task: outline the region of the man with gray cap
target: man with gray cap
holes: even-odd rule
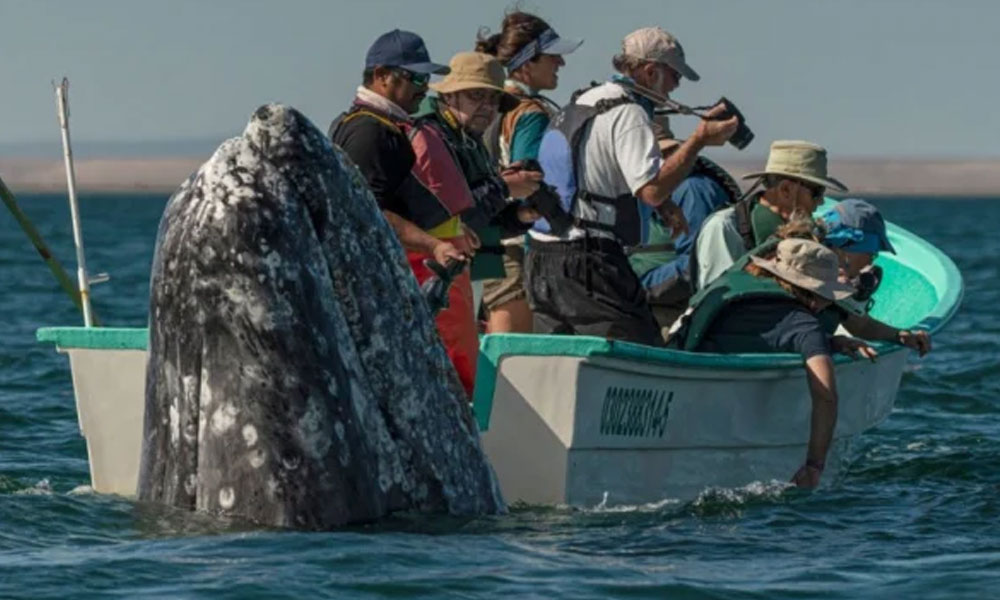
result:
[[[810,216],[823,203],[827,187],[842,192],[848,191],[845,185],[827,174],[827,153],[823,147],[804,141],[774,141],[771,146],[767,163],[763,171],[748,174],[743,178],[757,180],[745,199],[734,206],[716,212],[706,220],[696,239],[691,271],[695,289],[702,289],[728,269],[741,256],[767,239],[794,215]],[[763,191],[752,193],[758,184],[763,186]]]
[[[653,111],[679,84],[682,77],[695,81],[700,77],[686,62],[684,51],[675,37],[660,28],[647,27],[628,34],[612,64],[619,73],[608,82],[577,94],[569,105],[556,115],[542,141],[538,156],[548,184],[558,192],[562,227],[555,218],[539,221],[530,232],[532,240],[526,267],[527,286],[536,332],[594,335],[654,345],[663,343],[638,278],[630,267],[624,249],[642,243],[647,212],[655,209],[675,235],[688,230],[683,212],[670,199],[670,195],[688,174],[703,147],[723,144],[737,130],[738,118],[701,120],[694,133],[669,156],[662,159],[653,126]],[[706,115],[720,117],[724,109],[719,105]]]

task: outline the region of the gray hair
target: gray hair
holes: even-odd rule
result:
[[[631,76],[633,72],[644,64],[649,62],[643,59],[622,53],[614,56],[612,60],[612,65],[615,70],[624,75]]]

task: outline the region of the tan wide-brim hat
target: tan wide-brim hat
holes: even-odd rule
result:
[[[461,52],[453,56],[449,64],[450,73],[440,81],[429,85],[432,90],[444,94],[473,89],[487,89],[501,92],[499,112],[506,112],[516,107],[519,103],[517,97],[503,89],[506,74],[503,67],[495,57],[484,53],[472,52]]]
[[[851,297],[855,292],[854,286],[838,281],[839,261],[835,253],[818,243],[811,240],[797,239],[785,239],[778,244],[775,258],[770,260],[757,257],[750,257],[754,263],[778,277],[798,287],[809,291],[831,301],[838,301]]]
[[[763,171],[746,174],[742,179],[755,179],[768,175],[777,175],[797,179],[816,184],[842,192],[848,192],[847,186],[827,174],[827,153],[825,148],[809,142],[801,141],[780,140],[772,142],[766,166]]]

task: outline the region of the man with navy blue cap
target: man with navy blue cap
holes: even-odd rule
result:
[[[442,265],[449,258],[460,260],[467,258],[452,244],[426,233],[454,215],[411,174],[415,159],[408,135],[413,125],[409,116],[424,98],[431,75],[443,75],[449,73],[449,67],[431,61],[423,40],[415,33],[395,29],[378,37],[367,52],[362,80],[350,109],[333,121],[329,133],[332,141],[343,149],[362,172],[379,206],[404,248],[433,256]]]

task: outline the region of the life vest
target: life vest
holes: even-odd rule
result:
[[[417,123],[431,122],[443,133],[453,157],[463,173],[474,198],[475,206],[461,215],[464,221],[475,230],[485,227],[493,217],[505,208],[508,194],[508,189],[482,141],[465,132],[449,112],[439,108],[436,100],[430,98],[416,118]]]
[[[717,317],[725,308],[737,302],[758,298],[796,300],[795,296],[784,289],[772,278],[755,276],[744,271],[752,256],[766,255],[775,248],[780,240],[772,239],[761,244],[742,257],[717,279],[694,295],[686,312],[680,316],[670,329],[668,347],[690,351],[694,351],[702,341]],[[835,332],[845,313],[858,314],[851,306],[836,302],[816,315],[824,330],[830,335]]]
[[[408,219],[424,231],[430,231],[446,222],[454,216],[453,211],[432,193],[421,185],[411,173],[406,175],[395,193],[404,203],[408,212]],[[338,134],[344,125],[358,118],[369,118],[402,138],[400,142],[409,145],[413,124],[408,120],[398,119],[365,104],[355,103],[350,109],[337,117],[331,124],[328,134],[331,140],[336,144]]]
[[[545,182],[555,188],[560,200],[560,208],[565,214],[565,221],[582,229],[608,232],[624,246],[633,246],[642,242],[642,214],[639,207],[639,200],[630,193],[614,197],[601,196],[579,188],[577,178],[578,161],[585,131],[597,116],[619,106],[637,102],[629,93],[617,98],[600,100],[593,106],[577,104],[577,99],[584,89],[575,94],[570,104],[556,113],[543,137],[539,151],[539,162],[545,175]],[[565,235],[565,226],[542,218],[534,224],[533,230],[546,234]]]

